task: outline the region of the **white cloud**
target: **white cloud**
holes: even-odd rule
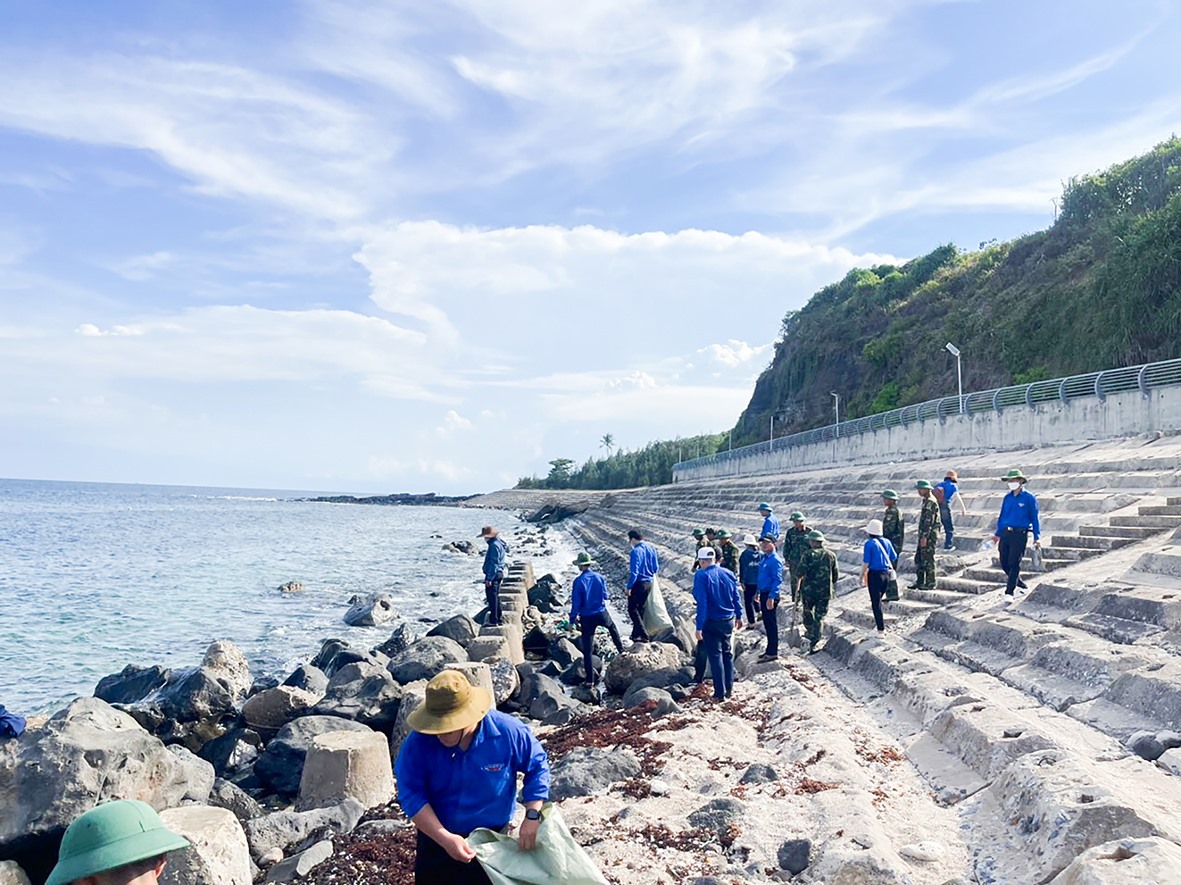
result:
[[[472,430],[474,426],[473,422],[452,409],[447,411],[444,417],[442,424],[436,428],[436,432],[440,437],[449,438],[459,433]]]
[[[712,344],[696,352],[700,354],[704,354],[714,362],[729,368],[733,368],[749,363],[760,358],[770,351],[771,345],[767,344],[755,347],[744,341],[731,339],[723,344]]]
[[[110,267],[113,271],[126,279],[134,281],[145,281],[152,278],[158,270],[168,267],[176,262],[176,256],[168,251],[158,251],[153,253],[134,257],[115,263]]]

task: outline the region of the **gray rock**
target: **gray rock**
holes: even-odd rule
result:
[[[311,666],[327,674],[328,666],[337,653],[348,647],[348,643],[342,639],[336,638],[332,638],[323,641],[320,649],[311,662]]]
[[[637,707],[649,701],[655,701],[656,705],[651,714],[654,718],[681,711],[679,707],[668,692],[662,689],[648,687],[630,691],[624,696],[624,703],[626,707]]]
[[[607,690],[615,694],[625,694],[635,681],[665,668],[679,669],[682,662],[682,652],[675,646],[667,643],[652,642],[638,644],[611,660],[606,667],[605,682]]]
[[[335,716],[363,723],[371,728],[389,732],[396,720],[402,697],[403,689],[388,670],[373,663],[358,662],[346,665],[335,673],[330,681],[325,695],[313,710],[313,714]]]
[[[133,796],[161,809],[179,804],[189,790],[185,765],[156,738],[146,732],[131,717],[96,698],[80,698],[51,718],[42,728],[26,731],[16,742],[6,744],[0,758],[0,855],[20,860],[10,848],[19,841],[22,856],[54,857],[61,832],[78,816],[102,801]]]
[[[326,690],[329,680],[327,675],[317,667],[310,664],[301,664],[292,672],[282,684],[290,687],[299,688],[322,697]]]
[[[392,597],[387,594],[378,593],[365,596],[356,595],[350,601],[350,607],[343,617],[344,622],[351,626],[376,626],[393,623],[399,616],[394,606]]]
[[[428,684],[426,680],[420,680],[403,686],[403,694],[397,718],[390,736],[390,748],[391,758],[396,759],[402,743],[411,731],[408,722],[408,716],[425,702],[425,689]]]
[[[364,836],[369,838],[394,835],[407,829],[408,825],[401,821],[394,819],[374,819],[359,824],[355,831],[358,836]]]
[[[231,812],[223,808],[199,804],[163,810],[160,817],[166,827],[189,841],[190,847],[169,854],[167,865],[159,881],[163,885],[252,885],[253,870],[247,841],[241,824]]]
[[[182,801],[206,805],[216,777],[213,765],[179,745],[170,745],[167,749],[174,755],[183,767],[187,789]]]
[[[250,697],[242,707],[242,718],[248,726],[266,734],[273,733],[294,719],[306,714],[319,700],[321,695],[290,686],[278,686],[260,692]]]
[[[329,679],[344,667],[354,663],[369,663],[384,667],[388,666],[390,660],[377,649],[367,650],[350,646],[346,646],[335,653],[324,670]]]
[[[478,634],[479,628],[475,621],[465,614],[458,614],[439,624],[427,633],[427,637],[441,636],[451,639],[466,649]]]
[[[30,885],[30,881],[24,870],[15,861],[5,860],[0,862],[0,885]]]
[[[293,798],[298,794],[304,761],[312,740],[317,735],[342,730],[369,731],[368,727],[360,723],[332,716],[312,715],[297,719],[282,728],[268,744],[254,765],[254,772],[262,783],[285,798]]]
[[[628,688],[628,693],[644,688],[653,688],[668,689],[674,686],[688,686],[693,682],[692,674],[687,668],[673,667],[667,667],[649,673],[634,680]]]
[[[117,674],[111,674],[100,680],[94,691],[94,696],[112,704],[126,704],[135,703],[142,700],[167,683],[169,674],[168,670],[158,666],[144,667],[129,665]]]
[[[561,610],[564,606],[564,601],[560,583],[553,576],[547,574],[538,580],[534,586],[527,592],[529,606],[535,606],[541,613],[553,613]]]
[[[395,628],[388,639],[374,649],[390,658],[395,657],[411,646],[418,638],[409,624],[403,622]]]
[[[584,685],[575,685],[570,690],[570,696],[577,701],[584,704],[597,705],[601,704],[602,698],[600,691],[597,687]]]
[[[262,750],[263,744],[261,737],[255,730],[239,728],[227,732],[223,735],[205,743],[201,748],[198,754],[201,758],[211,763],[217,776],[235,773],[249,765],[253,764]]]
[[[1128,739],[1127,746],[1133,753],[1149,761],[1156,761],[1165,751],[1166,747],[1159,741],[1154,733],[1148,732],[1139,732],[1134,734]]]
[[[560,683],[553,679],[540,673],[534,673],[522,680],[518,701],[529,716],[548,724],[566,724],[582,709],[578,702],[566,695]]]
[[[520,681],[518,671],[507,657],[494,656],[484,659],[483,663],[489,665],[493,686],[496,705],[503,704],[515,695],[519,691]]]
[[[346,799],[337,806],[300,812],[292,811],[278,811],[247,822],[244,827],[252,855],[257,863],[274,848],[284,852],[297,845],[318,829],[327,827],[340,834],[347,834],[355,828],[365,810],[355,799]]]
[[[300,582],[292,580],[282,584],[277,588],[280,593],[287,594],[297,594],[305,592],[305,586]]]
[[[1181,733],[1169,730],[1157,733],[1156,738],[1166,750],[1173,749],[1181,747]]]
[[[388,666],[389,671],[398,682],[404,685],[419,680],[430,680],[449,665],[468,661],[467,652],[454,640],[441,636],[423,638],[392,659]]]
[[[788,839],[778,849],[778,861],[780,868],[786,870],[794,875],[802,872],[810,865],[812,858],[812,842],[807,839]]]
[[[284,883],[306,878],[312,870],[330,858],[334,850],[333,843],[329,840],[322,840],[301,852],[276,864],[268,873],[265,882],[277,882]]]
[[[525,631],[523,638],[523,647],[526,653],[542,656],[548,654],[550,643],[550,638],[540,627],[535,626]]]
[[[616,750],[594,747],[577,747],[552,766],[550,798],[558,801],[578,796],[585,796],[605,789],[612,784],[639,775],[641,770],[635,755],[629,750]]]
[[[688,819],[691,826],[705,828],[722,835],[731,824],[736,824],[745,811],[743,803],[735,799],[722,797],[714,799],[690,813]]]
[[[566,668],[576,661],[582,658],[581,650],[572,642],[564,636],[557,636],[549,643],[548,656],[561,667]]]
[[[585,661],[580,655],[576,660],[563,670],[558,677],[559,681],[566,685],[573,686],[586,682],[585,673]],[[602,670],[603,664],[602,659],[592,654],[592,667],[596,677]]]
[[[226,809],[233,813],[241,823],[263,816],[264,810],[262,806],[248,794],[234,783],[223,778],[216,778],[207,801],[209,805]]]
[[[207,668],[198,667],[172,671],[170,682],[147,700],[157,706],[163,717],[180,722],[190,722],[220,718],[234,713],[237,701],[244,700],[246,692],[242,692],[242,698],[236,698],[233,692]]]
[[[779,776],[777,772],[771,765],[760,763],[756,763],[749,766],[740,779],[740,783],[745,784],[771,783],[779,780]]]

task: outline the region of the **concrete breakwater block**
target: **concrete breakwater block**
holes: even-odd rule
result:
[[[169,885],[250,885],[253,879],[248,842],[241,824],[230,810],[204,805],[190,805],[161,811],[161,817],[166,827],[188,839],[191,845],[188,849],[171,854],[160,882]]]
[[[494,687],[490,666],[486,663],[476,662],[467,662],[449,665],[447,669],[462,673],[472,686],[482,688],[488,692],[489,696],[495,699],[496,693]]]
[[[493,657],[499,657],[510,658],[508,639],[503,636],[479,636],[470,643],[467,648],[469,657],[472,661],[481,662]]]
[[[1093,847],[1077,857],[1065,870],[1052,880],[1051,885],[1141,885],[1154,882],[1163,883],[1175,880],[1181,870],[1181,847],[1161,837],[1135,839],[1127,838]]]
[[[481,628],[480,636],[500,636],[505,638],[508,643],[508,657],[515,664],[520,664],[525,662],[523,643],[523,632],[519,624],[506,623],[501,625],[485,625]]]
[[[297,810],[305,810],[333,806],[348,798],[354,799],[367,809],[389,802],[394,794],[394,782],[390,755],[385,737],[376,731],[363,732],[339,732],[319,735],[314,738],[307,754],[300,783]]]

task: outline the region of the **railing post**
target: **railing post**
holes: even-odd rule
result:
[[[1026,386],[1025,397],[1026,406],[1032,409],[1034,405],[1032,398],[1032,392],[1035,381]]]
[[[992,409],[999,414],[1002,410],[999,403],[999,398],[1002,388],[995,389],[992,399]]]
[[[1102,381],[1106,371],[1100,371],[1097,375],[1094,384],[1094,394],[1101,402],[1106,400],[1106,395],[1102,388]]]
[[[1067,378],[1063,378],[1059,385],[1059,398],[1061,402],[1066,403],[1067,401],[1066,390]]]
[[[1149,366],[1145,365],[1141,366],[1137,376],[1137,383],[1141,393],[1144,398],[1149,398],[1150,395],[1146,380],[1146,372]]]

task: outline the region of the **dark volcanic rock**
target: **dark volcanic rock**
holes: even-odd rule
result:
[[[667,690],[647,687],[628,692],[624,699],[625,707],[635,707],[640,706],[649,701],[655,701],[656,705],[651,714],[655,718],[681,710]]]
[[[312,666],[327,674],[328,666],[335,656],[342,650],[348,647],[348,643],[344,640],[337,638],[330,638],[322,642],[320,650],[311,662]]]
[[[802,872],[811,864],[812,842],[807,839],[791,839],[784,842],[778,850],[778,862],[780,867],[794,875]]]
[[[767,764],[756,763],[749,766],[740,780],[741,784],[762,783],[769,783],[777,781],[779,778],[777,771],[771,766]]]
[[[314,694],[323,695],[327,688],[329,680],[327,675],[317,667],[309,664],[301,664],[288,676],[282,685],[302,689]]]
[[[343,618],[344,622],[351,626],[376,626],[391,623],[399,617],[390,595],[378,593],[365,596],[354,596],[350,602],[350,607]]]
[[[725,832],[731,824],[735,824],[745,811],[742,803],[735,799],[722,797],[712,800],[689,814],[688,819],[690,825],[712,830],[720,834]]]
[[[402,687],[388,670],[373,663],[358,662],[347,665],[336,672],[330,681],[325,695],[313,710],[313,714],[337,716],[360,722],[372,728],[388,733],[396,721],[403,693]]]
[[[100,680],[95,689],[94,696],[112,704],[119,703],[128,704],[141,701],[151,693],[166,684],[170,671],[158,666],[144,667],[129,664],[120,673],[109,675]]]
[[[641,768],[634,754],[629,750],[618,750],[595,747],[577,747],[552,766],[550,798],[556,800],[589,795],[604,789],[614,783],[640,775]]]
[[[341,730],[360,731],[369,731],[368,727],[359,723],[333,716],[313,715],[300,718],[283,727],[267,745],[255,764],[254,772],[269,789],[287,798],[297,795],[305,759],[313,738],[317,735]]]
[[[557,677],[563,684],[571,686],[586,682],[585,665],[584,659],[580,656],[575,660]],[[596,655],[592,655],[592,667],[596,674],[601,673],[603,665],[602,660]]]
[[[465,662],[469,659],[462,646],[451,639],[441,636],[434,636],[421,639],[389,662],[388,669],[396,680],[404,685],[422,679],[429,680],[451,664]]]
[[[386,641],[374,648],[375,652],[381,653],[390,658],[395,657],[408,648],[416,641],[418,637],[407,623],[403,622],[396,627]]]
[[[217,778],[207,800],[209,805],[227,809],[242,823],[260,817],[264,814],[264,809],[256,800],[235,784],[222,778]]]
[[[547,655],[560,666],[564,668],[581,658],[581,651],[575,643],[563,636],[558,636],[550,641]]]
[[[350,798],[335,806],[303,812],[289,811],[279,811],[248,821],[244,827],[253,857],[257,861],[271,849],[278,848],[285,852],[301,843],[318,830],[327,826],[337,833],[349,833],[354,829],[365,810],[358,801]]]
[[[458,614],[442,622],[427,633],[428,637],[442,636],[451,639],[464,648],[466,648],[478,634],[479,629],[475,621],[465,614]]]
[[[215,739],[209,741],[202,746],[198,755],[213,765],[216,774],[221,777],[234,774],[253,763],[261,752],[263,744],[261,736],[253,730],[246,728],[236,728]]]
[[[538,580],[528,592],[528,604],[536,607],[543,613],[553,613],[561,610],[564,606],[564,601],[560,583],[551,574],[547,574]]]
[[[541,628],[535,626],[526,632],[523,638],[524,652],[542,656],[549,654],[550,638]]]

